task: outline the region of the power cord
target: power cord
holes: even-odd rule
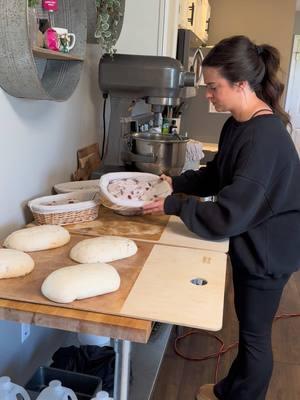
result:
[[[174,350],[177,355],[186,360],[193,361],[204,361],[209,359],[216,358],[217,359],[214,377],[214,381],[217,382],[218,380],[218,375],[221,358],[224,354],[233,349],[237,347],[239,342],[236,342],[226,347],[224,341],[216,335],[207,332],[203,332],[196,330],[190,330],[184,334],[176,337],[174,341]],[[179,343],[187,337],[195,334],[198,335],[211,337],[216,340],[220,343],[220,347],[218,351],[214,353],[209,354],[205,356],[197,357],[191,357],[186,355],[181,351],[179,349]],[[274,317],[274,322],[275,322],[281,319],[287,319],[291,318],[300,317],[299,313],[290,314],[288,313],[284,313]]]
[[[106,137],[106,104],[108,96],[108,94],[104,93],[103,94],[103,100],[104,98],[103,107],[103,112],[102,116],[103,120],[103,134],[102,147],[101,156],[101,160],[102,162],[105,153]]]

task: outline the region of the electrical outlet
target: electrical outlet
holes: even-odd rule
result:
[[[31,326],[30,324],[22,323],[21,326],[21,343],[25,343],[23,342],[30,336],[30,332]]]

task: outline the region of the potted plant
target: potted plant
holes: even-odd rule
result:
[[[112,55],[116,52],[115,45],[120,34],[121,29],[123,20],[123,13],[125,0],[96,0],[97,14],[96,28],[95,33],[95,37],[98,41],[102,47],[104,51]]]

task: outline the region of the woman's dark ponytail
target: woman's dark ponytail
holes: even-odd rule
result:
[[[290,125],[290,118],[288,113],[286,113],[280,104],[280,99],[284,90],[284,84],[278,79],[277,74],[280,68],[280,53],[275,47],[265,44],[258,47],[262,50],[260,55],[265,65],[265,74],[262,81],[260,86],[260,90],[256,93],[259,98],[267,103],[271,107],[275,114],[279,116],[285,125],[286,126]]]
[[[290,125],[290,117],[280,105],[280,99],[284,89],[284,85],[280,81],[277,76],[280,66],[280,56],[279,52],[275,47],[265,44],[258,46],[253,43],[249,38],[241,35],[228,38],[223,40],[213,47],[203,61],[203,67],[217,67],[222,76],[233,84],[242,81],[247,81],[258,97],[269,105],[277,116],[278,115],[285,125]]]

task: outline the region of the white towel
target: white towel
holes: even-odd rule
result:
[[[190,139],[187,144],[186,151],[186,161],[197,161],[201,160],[204,156],[203,150],[203,146],[201,142],[194,140]]]

